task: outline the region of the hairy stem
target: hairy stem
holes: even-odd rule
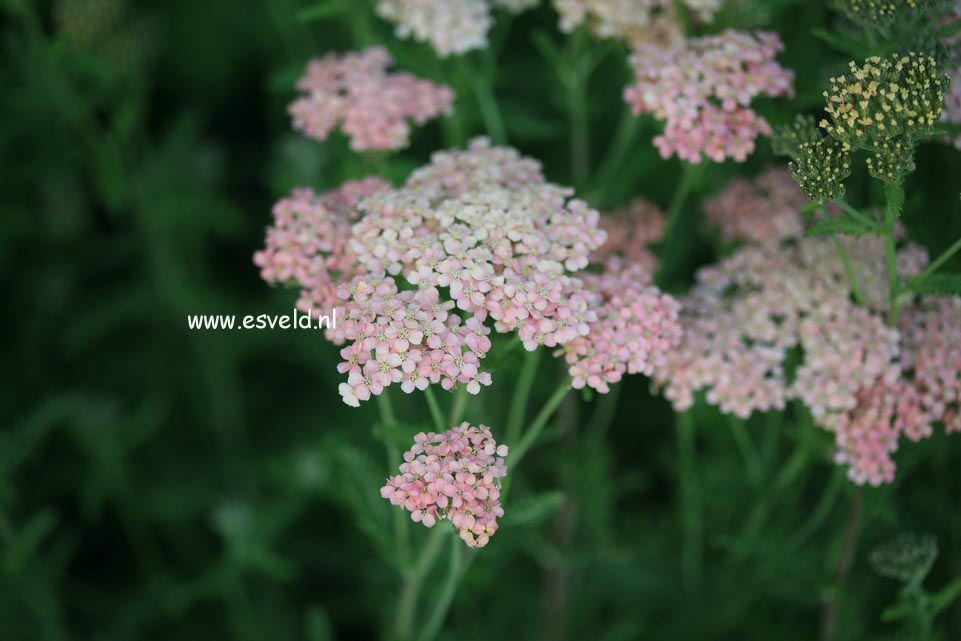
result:
[[[954,256],[959,251],[961,251],[961,237],[959,239],[929,264],[927,268],[912,281],[910,287],[915,288],[923,284],[929,278],[936,273],[938,269]]]
[[[832,235],[832,240],[840,257],[849,285],[858,304],[866,306],[866,300],[861,290],[855,274],[852,267],[848,256],[840,240],[834,235]]]
[[[753,485],[759,485],[763,480],[763,466],[760,457],[743,420],[731,415],[728,420],[734,440],[747,469],[749,479]]]

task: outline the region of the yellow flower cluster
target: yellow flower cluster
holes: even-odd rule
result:
[[[948,84],[947,77],[939,72],[937,63],[933,57],[912,53],[907,55],[895,55],[888,59],[874,57],[867,59],[863,65],[850,64],[851,74],[831,79],[831,90],[823,93],[827,101],[826,111],[830,117],[821,121],[820,126],[834,138],[845,145],[845,149],[873,147],[875,142],[908,135],[911,145],[917,138],[931,133],[941,117],[944,106],[944,94]]]

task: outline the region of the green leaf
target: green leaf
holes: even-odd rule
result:
[[[823,205],[815,201],[811,201],[803,207],[801,211],[803,216],[808,219],[812,217]]]
[[[829,46],[840,52],[845,53],[853,57],[858,58],[862,57],[863,52],[865,49],[864,45],[856,40],[833,33],[824,29],[814,29],[812,32],[815,36],[824,42]]]
[[[517,502],[517,504],[511,507],[502,520],[502,524],[506,526],[527,526],[541,522],[551,515],[564,501],[564,493],[559,491],[553,491],[527,498]]]
[[[961,273],[941,273],[930,276],[920,283],[910,285],[911,290],[917,293],[922,294],[957,295],[961,295]]]
[[[816,223],[806,231],[805,236],[809,237],[824,236],[837,234],[859,236],[873,231],[871,227],[860,221],[849,218],[829,218]]]
[[[881,618],[882,622],[890,623],[906,619],[912,616],[915,611],[915,605],[910,601],[902,600],[895,604],[886,608],[882,611]]]
[[[950,606],[961,594],[961,575],[949,583],[937,593],[931,596],[930,607],[934,615]]]
[[[335,17],[346,12],[348,7],[347,3],[336,0],[330,0],[302,10],[297,15],[297,19],[302,22],[307,22],[326,19]]]

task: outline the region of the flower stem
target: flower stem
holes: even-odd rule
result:
[[[465,411],[469,398],[466,386],[462,385],[456,391],[454,402],[451,407],[448,423],[452,426],[456,426],[460,423]]]
[[[839,239],[834,235],[831,236],[839,255],[850,287],[858,304],[866,306],[867,302],[860,288],[855,274],[852,268],[848,255]]]
[[[444,432],[447,428],[445,422],[440,406],[432,390],[429,386],[425,388],[424,392],[435,427],[438,433]]]
[[[702,171],[702,165],[695,165],[684,163],[680,180],[671,202],[667,215],[661,253],[662,266],[660,276],[661,282],[668,282],[673,278],[675,270],[683,257],[683,249],[681,245],[680,224],[683,214],[685,203]]]
[[[893,327],[897,324],[900,304],[899,285],[899,279],[897,269],[897,258],[895,242],[895,222],[900,215],[904,202],[904,189],[901,183],[887,184],[885,191],[887,199],[884,227],[884,240],[889,286],[889,301],[888,324]]]
[[[866,226],[876,231],[880,229],[877,221],[872,219],[859,211],[848,203],[842,199],[835,201],[848,215],[862,223]]]
[[[525,352],[524,363],[515,388],[510,408],[510,412],[507,425],[505,441],[509,445],[514,444],[518,441],[527,410],[528,403],[533,382],[537,372],[538,363],[540,358],[540,349],[529,352]]]
[[[482,73],[474,73],[468,70],[467,79],[473,91],[486,132],[494,144],[500,145],[506,143],[506,134],[502,117],[488,77]]]
[[[526,454],[540,435],[547,422],[561,403],[571,388],[568,380],[565,379],[544,405],[521,439],[517,447],[510,452],[510,465],[515,468]]]
[[[958,240],[928,265],[926,269],[911,282],[910,288],[917,288],[925,282],[944,264],[954,256],[961,248],[961,237]]]
[[[701,572],[701,552],[703,537],[703,524],[696,467],[695,428],[692,411],[688,410],[676,414],[676,426],[678,446],[680,483],[680,506],[682,525],[682,573],[686,587],[691,588],[699,581]]]
[[[433,566],[439,552],[445,536],[450,536],[450,530],[440,525],[435,525],[431,530],[418,558],[417,564],[407,572],[398,602],[394,636],[399,641],[406,641],[412,638],[418,600],[425,579]]]
[[[748,476],[753,485],[760,485],[763,480],[763,468],[760,457],[743,420],[731,415],[728,420],[735,442],[747,468]]]
[[[837,620],[838,598],[845,582],[856,553],[858,539],[863,511],[863,490],[859,487],[855,490],[850,514],[843,537],[842,550],[836,567],[834,583],[825,596],[822,602],[821,630],[820,641],[835,641],[837,631]]]
[[[458,537],[451,537],[451,551],[447,575],[440,594],[419,638],[419,641],[433,641],[441,627],[447,615],[457,590],[458,585],[464,573],[464,566],[465,546]]]

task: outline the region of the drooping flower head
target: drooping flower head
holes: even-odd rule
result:
[[[793,73],[780,66],[774,57],[784,48],[778,36],[769,32],[746,33],[729,30],[719,35],[683,40],[667,48],[654,45],[638,47],[630,59],[636,81],[625,90],[625,98],[636,114],[648,113],[665,122],[664,133],[654,139],[654,143],[664,158],[676,155],[687,162],[698,163],[705,158],[718,163],[730,158],[742,163],[754,149],[758,135],[770,135],[771,129],[767,122],[751,108],[752,101],[759,95],[779,96],[792,93]]]
[[[498,528],[497,519],[505,514],[500,502],[500,479],[508,474],[504,459],[508,454],[508,446],[498,446],[487,426],[474,427],[465,422],[442,433],[421,433],[415,436],[413,447],[405,454],[398,475],[389,478],[381,491],[381,496],[410,513],[412,520],[430,528],[441,520],[449,520],[463,541],[470,547],[485,547]]]
[[[310,61],[297,87],[303,94],[288,107],[296,129],[313,138],[324,141],[337,126],[350,140],[350,147],[356,151],[400,149],[409,145],[411,122],[422,124],[452,110],[453,93],[448,87],[434,84],[404,72],[388,72],[393,61],[385,48],[376,47],[340,55],[332,53]]]

